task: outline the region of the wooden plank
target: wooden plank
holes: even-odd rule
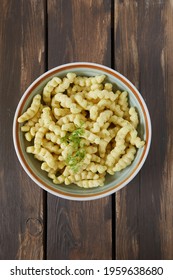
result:
[[[138,57],[137,34],[137,29],[138,23],[137,16],[137,8],[136,1],[131,0],[124,1],[115,1],[114,12],[114,48],[115,54],[114,65],[115,69],[124,75],[138,88],[139,86],[139,68]],[[139,200],[139,187],[140,179],[139,174],[129,185],[116,193],[116,239],[116,255],[115,253],[117,259],[138,259],[139,255],[139,229],[138,222]]]
[[[168,168],[167,159],[171,163],[171,157],[168,151],[168,136],[171,130],[167,125],[167,96],[166,87],[171,89],[171,79],[167,80],[167,74],[172,75],[164,69],[166,68],[165,53],[171,57],[171,39],[169,42],[169,46],[166,53],[163,51],[165,47],[165,40],[164,26],[168,15],[165,9],[167,1],[128,1],[116,1],[118,7],[121,13],[117,12],[119,18],[115,25],[122,37],[118,44],[125,46],[122,53],[119,46],[118,58],[114,60],[119,65],[118,69],[122,70],[129,79],[137,85],[148,106],[152,121],[153,133],[151,149],[147,160],[138,177],[133,181],[131,186],[119,193],[117,208],[117,228],[121,228],[117,233],[117,258],[126,259],[161,259],[167,256],[172,256],[172,248],[168,246],[172,245],[172,236],[170,233],[172,226],[172,222],[168,210],[171,205],[170,197],[171,193],[171,177],[167,176],[171,174],[171,165]],[[171,15],[169,11],[169,28],[167,24],[167,32],[171,35],[170,21]],[[137,71],[133,71],[129,65],[129,56],[133,64]],[[169,186],[169,194],[165,195],[167,191],[167,183]],[[167,252],[165,252],[163,245],[167,245]],[[131,45],[135,37],[135,46]],[[162,234],[160,237],[160,229],[162,229]],[[130,32],[134,28],[133,35]],[[170,93],[168,99],[171,100]],[[164,21],[162,20],[164,14]]]
[[[167,136],[166,95],[164,93],[164,84],[165,80],[163,74],[161,62],[162,52],[165,46],[164,41],[165,36],[164,31],[164,23],[162,20],[162,14],[165,8],[165,1],[159,1],[149,2],[142,1],[142,2],[138,9],[138,15],[141,19],[139,22],[138,32],[140,71],[140,89],[148,106],[150,112],[152,123],[152,143],[149,156],[145,165],[141,172],[140,204],[139,215],[140,239],[140,259],[162,259],[160,229],[161,196],[164,184],[163,183],[162,176],[164,169],[163,163],[165,160],[167,140]],[[162,133],[164,133],[164,137],[162,137]]]
[[[162,259],[173,259],[173,221],[172,217],[173,209],[173,129],[173,99],[172,95],[173,83],[173,76],[172,72],[173,58],[172,54],[173,46],[173,1],[164,1],[166,2],[163,8],[163,12],[164,36],[164,46],[161,53],[161,68],[164,81],[163,88],[164,86],[164,91],[161,96],[164,107],[166,104],[165,113],[166,125],[162,126],[162,132],[160,132],[160,137],[164,138],[163,143],[165,147],[165,155],[160,174],[161,178],[161,192],[160,203],[161,213],[159,218],[160,226],[161,253]],[[160,119],[162,116],[160,113]],[[158,131],[160,128],[159,124]]]
[[[0,117],[1,121],[0,128],[1,141],[0,158],[0,185],[1,183],[0,193],[0,259],[43,259],[43,191],[31,181],[20,165],[15,154],[12,138],[12,122],[17,104],[24,91],[30,83],[44,71],[44,0],[35,1],[11,0],[8,1],[1,1],[0,18],[0,66],[0,96],[1,100],[0,105]]]
[[[111,36],[110,32],[111,14],[111,1],[89,0],[66,1],[59,0],[57,1],[48,1],[48,67],[50,68],[67,62],[78,61],[90,61],[104,64],[110,66],[111,64]],[[111,211],[111,196],[106,198],[88,202],[75,202],[57,198],[48,194],[47,247],[47,259],[112,259],[112,241],[111,220],[112,216]]]

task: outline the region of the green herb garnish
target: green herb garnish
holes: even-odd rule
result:
[[[80,166],[81,161],[84,159],[86,153],[84,149],[79,149],[79,150],[70,155],[70,153],[68,156],[66,162],[68,166],[70,166],[71,169],[75,172],[77,172]]]
[[[84,159],[86,152],[84,148],[81,144],[81,140],[82,140],[81,136],[83,135],[84,131],[85,130],[81,127],[77,127],[77,129],[70,133],[68,131],[65,136],[61,138],[61,141],[64,143],[69,144],[73,147],[73,151],[67,155],[66,164],[74,171],[72,172],[76,172],[78,171],[81,164],[81,161]]]

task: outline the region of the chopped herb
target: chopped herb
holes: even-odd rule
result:
[[[84,133],[84,129],[82,128],[77,128],[79,129],[74,130],[69,137],[70,140],[73,141],[78,140],[79,137]]]
[[[81,136],[83,135],[84,131],[85,130],[81,127],[77,127],[77,129],[70,133],[68,131],[65,136],[61,138],[61,142],[68,144],[66,145],[70,144],[73,148],[73,151],[67,155],[66,164],[75,172],[77,172],[78,171],[82,160],[84,159],[86,152],[82,144],[82,148],[80,144],[82,139]]]
[[[69,154],[66,161],[67,165],[70,166],[71,169],[75,172],[77,172],[80,166],[81,161],[84,159],[85,155],[85,153],[86,153],[84,149],[79,149],[79,150],[73,153],[74,154]]]

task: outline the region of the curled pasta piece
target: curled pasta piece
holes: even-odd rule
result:
[[[86,121],[82,124],[83,128],[90,130],[93,126],[93,122],[87,121]]]
[[[117,126],[113,128],[108,130],[110,138],[109,140],[109,137],[107,141],[110,142],[111,139],[112,141],[112,138],[116,137],[117,134],[120,128],[121,127]]]
[[[77,104],[72,101],[71,97],[69,97],[66,95],[61,93],[57,93],[55,96],[55,100],[59,102],[60,102],[61,106],[65,108],[69,108],[72,113],[75,114],[80,113],[82,110],[82,108]]]
[[[41,169],[49,173],[54,174],[55,174],[56,170],[52,169],[46,162],[43,162],[41,165]]]
[[[92,84],[90,88],[91,91],[96,90],[103,90],[103,85],[101,84]]]
[[[107,108],[114,112],[117,116],[122,117],[124,113],[121,109],[120,106],[121,105],[116,104],[116,101],[118,97],[117,92],[115,95],[116,99],[115,102],[111,102],[113,101],[107,99],[107,100],[104,99],[99,101],[97,105],[99,110],[105,110],[103,109]]]
[[[78,94],[75,94],[74,98],[76,101],[83,109],[88,110],[91,108],[92,104],[93,103],[89,102],[84,98],[83,97],[80,93],[76,93]]]
[[[45,103],[49,105],[51,102],[51,93],[52,93],[54,88],[59,84],[62,82],[60,78],[59,77],[55,77],[51,79],[46,85],[43,90],[43,99]]]
[[[40,127],[39,123],[36,123],[35,126],[34,126],[30,128],[30,132],[33,138]]]
[[[127,150],[126,152],[120,159],[113,169],[114,173],[115,172],[119,171],[125,168],[131,164],[134,159],[136,151],[135,147],[134,146],[130,146]]]
[[[73,83],[76,76],[76,74],[74,73],[67,73],[67,76],[63,78],[64,79],[60,81],[62,82],[55,88],[54,92],[57,93],[62,93],[69,88],[70,84]]]
[[[125,138],[127,134],[128,134],[130,130],[130,126],[126,125],[128,126],[123,127],[119,130],[115,139],[116,143],[116,145],[114,149],[108,155],[106,161],[106,165],[110,167],[114,165],[115,163],[116,161],[117,163],[121,155],[125,153],[125,149],[126,147],[125,142]]]
[[[41,144],[41,145],[45,148],[50,152],[58,155],[61,154],[62,150],[59,145],[55,144],[50,141],[49,141],[46,139],[42,139]]]
[[[41,161],[45,161],[48,165],[51,168],[55,170],[57,169],[57,163],[54,157],[46,148],[40,147],[38,148],[34,146],[30,146],[28,147],[27,147],[26,151],[28,152],[26,153],[31,153],[37,156]]]
[[[55,98],[55,96],[53,96],[53,98],[51,100],[51,107],[54,112],[55,107],[56,108],[59,109],[60,108],[60,104]]]
[[[42,157],[44,161],[48,164],[49,168],[50,166],[51,168],[56,170],[57,168],[57,164],[56,160],[55,160],[53,155],[45,148],[42,148],[42,147],[38,149],[36,148],[35,147],[34,154],[36,154]]]
[[[124,113],[121,109],[120,105],[118,105],[114,103],[113,102],[110,106],[110,108],[114,113],[115,114],[119,117],[123,117]]]
[[[100,130],[103,126],[110,118],[113,114],[113,112],[109,110],[104,110],[106,111],[101,112],[99,116],[94,124],[93,128],[90,130],[95,133],[96,133],[100,131]]]
[[[65,146],[65,147],[62,152],[62,157],[59,157],[59,159],[64,161],[65,160],[66,160],[68,156],[72,154],[74,150],[73,146],[69,144],[70,145]]]
[[[28,146],[26,149],[27,154],[28,153],[30,153],[34,154],[35,148],[34,146]]]
[[[96,83],[101,84],[103,82],[106,76],[104,75],[96,75],[95,77],[91,77],[88,79],[90,79],[92,84],[98,84]]]
[[[76,125],[80,127],[83,122],[87,120],[86,119],[82,114],[71,114],[67,115],[63,117],[60,118],[57,123],[58,123],[58,125],[62,126],[64,124],[70,123],[70,122],[75,124]]]
[[[111,111],[119,117],[123,117],[124,112],[121,109],[119,104],[118,106],[115,102],[111,102],[110,100],[109,100],[104,99],[100,100],[97,104],[90,107],[90,118],[95,121],[97,119],[99,112],[99,111],[103,111],[106,108],[110,109]]]
[[[104,81],[105,77],[105,75],[98,75],[94,77],[89,77],[89,78],[77,76],[74,80],[74,84],[77,85],[84,87],[87,86],[87,87],[91,87],[91,86],[96,84],[100,84]]]
[[[68,185],[72,183],[77,182],[83,180],[88,180],[90,179],[95,180],[99,179],[99,175],[94,173],[90,171],[82,171],[81,173],[75,174],[68,176],[65,180],[65,184]]]
[[[66,166],[62,174],[63,174],[63,176],[67,177],[71,175],[74,175],[72,169],[68,166]]]
[[[44,126],[48,129],[53,132],[57,135],[60,135],[61,137],[65,136],[65,133],[63,133],[60,127],[61,126],[59,126],[54,122],[52,117],[51,110],[49,107],[45,107],[47,108],[44,108],[41,116],[41,124],[42,122]]]
[[[128,106],[128,95],[126,91],[122,92],[119,96],[118,103],[121,107],[121,108],[124,112],[127,117],[128,113],[128,109],[129,111]]]
[[[82,166],[81,164],[79,171],[77,172],[80,173],[84,170],[86,170],[87,166],[90,164],[92,157],[93,156],[87,153],[84,158],[82,162]]]
[[[107,130],[109,129],[105,129],[104,126],[103,126],[99,132],[98,134],[100,138],[104,138],[102,139],[109,137],[110,135],[109,131]]]
[[[89,140],[91,143],[99,144],[100,142],[100,137],[93,133],[87,130],[85,130],[83,135],[80,136],[82,137]]]
[[[30,126],[26,125],[24,125],[21,127],[21,131],[24,132],[28,132],[30,130]]]
[[[134,107],[132,107],[129,109],[130,121],[131,123],[136,130],[137,127],[139,122],[138,115]]]
[[[117,146],[125,143],[125,139],[127,134],[131,131],[131,126],[129,125],[125,125],[127,126],[122,127],[118,132],[115,138],[116,144]]]
[[[33,137],[30,132],[26,132],[25,135],[25,139],[30,142],[33,138]]]
[[[66,74],[68,75],[66,75],[68,79],[70,82],[71,83],[73,83],[75,78],[76,78],[76,74],[74,73],[70,73],[72,72],[68,73]]]
[[[120,117],[118,117],[114,115],[114,116],[111,117],[111,122],[114,122],[112,123],[117,124],[123,127],[125,126],[129,126],[130,129],[131,127],[129,134],[126,139],[133,145],[134,145],[138,148],[142,148],[140,147],[144,146],[145,142],[140,139],[141,138],[137,136],[138,134],[136,130],[131,123],[124,119]]]
[[[104,178],[100,178],[102,179],[92,180],[83,180],[76,182],[76,185],[80,187],[87,188],[91,188],[101,186],[105,185],[104,184]]]
[[[100,158],[103,158],[105,156],[106,150],[107,145],[108,145],[110,139],[110,137],[108,141],[106,141],[103,139],[102,138],[99,144],[99,152]]]
[[[114,86],[110,83],[105,83],[104,88],[104,89],[108,91],[112,91],[113,87]]]
[[[55,93],[61,93],[65,92],[65,90],[69,87],[70,83],[69,79],[65,77],[65,79],[64,77],[62,83],[55,88]]]
[[[115,115],[114,115],[110,118],[110,122],[115,123],[113,124],[118,125],[122,127],[131,124],[129,122],[121,117],[119,117]]]
[[[94,154],[92,154],[92,156],[91,161],[94,162],[100,163],[101,162],[101,158],[98,156]]]
[[[30,107],[28,108],[26,112],[25,112],[18,118],[18,122],[21,123],[26,121],[34,117],[34,116],[38,111],[40,106],[41,96],[42,95],[38,94],[35,96],[34,97]]]
[[[115,93],[105,90],[93,90],[95,91],[91,91],[86,94],[86,98],[90,100],[93,99],[98,99],[96,98],[103,99],[110,99],[111,101],[115,101],[117,97]]]
[[[98,150],[97,147],[96,147],[92,145],[91,145],[87,147],[86,148],[86,152],[92,155],[93,153],[94,155],[97,151]]]
[[[42,141],[45,135],[48,130],[48,129],[44,127],[40,127],[36,133],[34,141],[34,144],[35,148],[40,148],[41,146]]]
[[[98,106],[97,105],[93,105],[92,107],[91,105],[90,112],[90,119],[94,121],[97,119],[99,110],[98,111]]]
[[[43,105],[41,104],[39,108],[37,113],[30,119],[21,127],[21,131],[28,131],[32,128],[31,127],[35,126],[35,125],[38,121],[41,115],[42,109],[43,109]]]
[[[48,132],[45,134],[45,138],[50,141],[52,142],[60,145],[61,143],[61,138],[58,134],[57,136],[54,132]]]
[[[55,122],[54,122],[52,117],[51,110],[49,107],[45,107],[42,111],[41,117],[39,121],[40,125],[44,126],[48,128],[48,127],[51,123],[55,124]]]
[[[70,110],[69,109],[61,108],[54,108],[53,113],[56,119],[59,120],[59,118],[67,115],[70,114]]]
[[[45,162],[43,162],[41,166],[41,169],[51,174],[56,174],[58,170],[60,170],[64,168],[65,167],[65,163],[63,162],[58,162],[56,165],[57,168],[56,169],[50,168],[48,164]]]
[[[50,171],[48,174],[48,177],[52,179],[54,184],[60,184],[64,183],[65,179],[65,176],[64,178],[63,174],[59,176],[55,176],[57,175],[51,173]]]
[[[109,167],[113,166],[116,163],[114,162],[118,162],[119,159],[122,154],[124,154],[124,152],[126,147],[127,146],[123,144],[119,146],[117,146],[112,150],[111,151],[108,155],[106,161],[106,165]],[[109,169],[108,172],[109,174]]]
[[[67,124],[63,124],[61,128],[63,131],[67,131],[72,132],[76,129],[76,127],[74,123],[69,123]]]
[[[137,132],[134,128],[133,130],[131,130],[127,138],[127,139],[131,144],[137,146],[135,147],[140,148],[144,146],[145,145],[145,141],[142,141],[138,135],[137,137]]]
[[[98,163],[94,163],[92,162],[87,166],[86,170],[91,171],[94,173],[98,172],[99,173],[104,173],[106,171],[107,167],[102,165]]]
[[[25,137],[27,141],[31,141],[35,136],[35,135],[39,129],[40,127],[39,123],[36,123],[35,126],[31,127],[30,128],[30,132],[29,130],[26,134],[25,132]]]
[[[71,96],[71,94],[75,94],[83,91],[84,87],[76,84],[74,84],[71,89],[70,94],[67,95]]]
[[[86,81],[85,77],[77,76],[74,80],[74,84],[80,86],[80,87],[84,87],[86,85]]]

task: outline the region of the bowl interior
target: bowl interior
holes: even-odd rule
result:
[[[25,140],[24,133],[20,129],[21,124],[16,124],[16,138],[17,145],[16,145],[20,159],[25,170],[32,178],[38,184],[45,189],[59,196],[69,198],[67,197],[79,198],[96,197],[97,195],[109,193],[113,192],[119,187],[121,187],[130,181],[140,164],[145,153],[146,147],[148,143],[142,148],[137,150],[137,153],[134,160],[131,165],[123,170],[112,175],[107,174],[104,186],[95,188],[87,189],[80,188],[73,184],[67,186],[63,184],[61,185],[57,185],[53,184],[52,180],[47,177],[47,173],[40,168],[41,163],[32,156],[34,155],[26,153],[26,147],[34,144]],[[148,141],[147,136],[146,125],[147,119],[144,110],[141,105],[138,95],[134,94],[134,90],[128,80],[124,84],[124,80],[122,76],[115,75],[111,71],[107,71],[98,67],[96,69],[84,66],[73,65],[73,66],[61,68],[58,68],[41,78],[26,91],[23,98],[19,104],[18,112],[16,116],[16,123],[18,116],[22,114],[29,106],[33,98],[36,94],[41,93],[44,87],[49,80],[55,76],[63,77],[69,72],[73,72],[80,76],[88,76],[88,77],[102,74],[106,74],[106,82],[112,83],[114,87],[114,90],[118,89],[127,91],[129,96],[129,100],[130,106],[134,106],[137,110],[139,115],[140,123],[138,127],[138,131],[139,135],[143,140]]]

